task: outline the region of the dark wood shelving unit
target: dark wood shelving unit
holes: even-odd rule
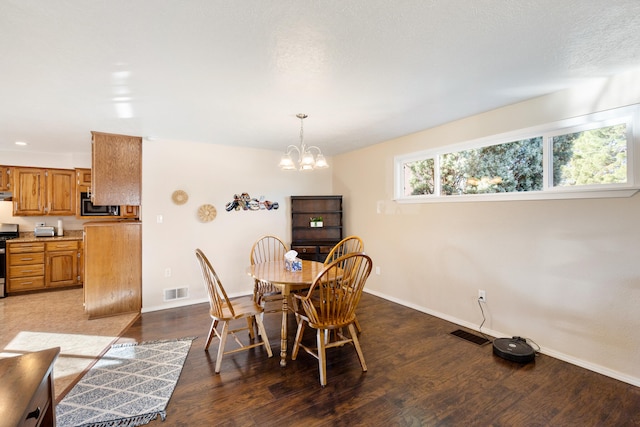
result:
[[[343,229],[342,220],[343,216],[341,195],[333,196],[291,196],[292,232],[292,238],[291,249],[298,251],[298,258],[323,262],[330,251],[343,237]],[[323,227],[311,227],[310,219],[314,217],[323,217]]]

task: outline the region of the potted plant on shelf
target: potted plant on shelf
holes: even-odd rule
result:
[[[316,217],[311,217],[310,220],[310,227],[314,228],[319,227],[323,227],[323,218],[320,216]]]

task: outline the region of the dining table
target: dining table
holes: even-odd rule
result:
[[[285,260],[279,260],[253,264],[246,269],[248,275],[257,280],[268,282],[278,288],[283,293],[282,306],[282,311],[280,365],[284,368],[287,363],[286,359],[287,349],[287,319],[289,308],[288,302],[291,292],[302,290],[309,288],[318,274],[324,269],[324,263],[308,260],[301,260],[302,268],[298,271],[292,271],[285,269]]]

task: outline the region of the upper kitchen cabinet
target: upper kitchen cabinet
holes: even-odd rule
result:
[[[13,171],[13,216],[75,216],[76,208],[76,186],[75,171],[62,169],[47,169],[37,168],[15,167]]]
[[[0,191],[9,191],[10,189],[10,167],[6,166],[0,166]]]
[[[92,162],[91,195],[92,202],[97,205],[122,205],[139,206],[141,201],[142,138],[140,137],[96,132],[92,132]]]

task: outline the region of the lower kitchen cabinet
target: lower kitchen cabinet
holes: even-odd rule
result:
[[[121,222],[87,222],[84,226],[84,257],[85,261],[84,294],[85,313],[92,319],[125,313],[140,312],[142,305],[142,246],[141,221],[123,221]]]
[[[29,242],[7,242],[7,292],[12,293],[25,291],[44,290],[48,288],[53,288],[71,286],[82,284],[82,242],[78,240],[61,240],[48,242],[39,241]]]
[[[79,241],[58,241],[56,242],[50,242],[46,243],[45,250],[46,255],[45,258],[45,282],[47,287],[56,287],[71,286],[79,284],[79,266],[80,254],[78,249]]]
[[[44,263],[44,243],[40,242],[11,243],[7,242],[7,293],[41,289],[44,289],[45,285],[44,276],[45,272]]]

